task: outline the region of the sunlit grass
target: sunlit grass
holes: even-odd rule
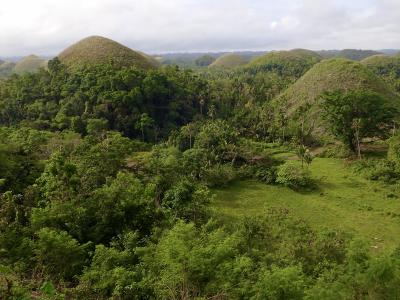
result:
[[[338,229],[366,239],[371,243],[371,249],[378,252],[392,250],[400,244],[400,201],[399,194],[392,186],[388,186],[367,180],[356,174],[342,160],[325,158],[316,158],[310,167],[313,177],[318,183],[318,189],[311,192],[296,192],[282,186],[274,185],[268,185],[254,181],[239,181],[226,188],[217,190],[213,207],[220,218],[225,222],[233,222],[242,216],[251,217],[261,214],[269,207],[276,207],[287,208],[294,214],[304,219],[314,228],[318,230],[324,228]]]

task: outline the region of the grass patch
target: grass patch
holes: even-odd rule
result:
[[[261,214],[268,208],[272,207],[287,208],[294,214],[302,218],[316,229],[328,228],[341,230],[370,241],[372,252],[384,252],[394,250],[400,243],[400,202],[398,191],[393,191],[391,187],[378,183],[369,181],[354,173],[345,164],[342,160],[329,158],[316,158],[310,168],[313,179],[318,182],[318,190],[300,193],[285,187],[276,185],[267,185],[254,181],[238,181],[226,188],[215,190],[216,198],[212,205],[215,212],[225,223],[231,223],[242,217],[251,217]]]

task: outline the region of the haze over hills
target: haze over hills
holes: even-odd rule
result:
[[[368,57],[375,55],[383,54],[383,52],[379,51],[370,50],[350,49],[346,49],[342,50],[325,50],[317,51],[317,53],[321,55],[324,58],[344,58],[352,60],[360,61]]]
[[[79,41],[72,45],[60,53],[58,57],[60,61],[72,69],[79,68],[86,65],[104,64],[112,61],[112,64],[117,67],[125,67],[134,66],[145,69],[155,68],[156,63],[148,57],[121,44],[110,39],[98,36],[92,36]]]
[[[6,77],[12,74],[14,68],[16,64],[13,62],[2,62],[4,63],[0,64],[0,77]]]
[[[35,55],[30,55],[17,62],[12,71],[18,74],[35,72],[39,70],[41,68],[46,68],[47,66],[47,60],[46,60]]]
[[[211,68],[224,68],[226,69],[238,67],[246,64],[247,62],[243,57],[237,54],[231,53],[230,54],[226,54],[221,56],[214,61],[211,65],[208,66]]]

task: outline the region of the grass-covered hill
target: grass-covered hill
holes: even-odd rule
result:
[[[67,48],[58,55],[59,60],[72,69],[77,69],[87,65],[105,64],[110,62],[117,67],[126,67],[135,66],[142,69],[150,69],[155,67],[156,63],[146,55],[131,49],[110,39],[98,36],[91,36],[80,41]]]
[[[247,68],[255,71],[272,72],[276,73],[282,76],[287,76],[299,78],[306,72],[314,65],[320,61],[321,61],[322,57],[318,54],[312,51],[303,49],[293,49],[295,50],[285,51],[270,52],[264,55],[255,58],[248,64]]]
[[[13,69],[13,72],[18,74],[27,73],[37,72],[40,68],[46,68],[47,66],[47,60],[46,60],[35,55],[30,55],[17,62]]]
[[[368,68],[378,76],[388,83],[399,95],[400,93],[400,55],[394,56],[380,55],[376,55],[367,58],[362,61],[362,64]]]
[[[15,66],[15,63],[11,62],[4,62],[0,64],[0,77],[6,77],[12,74],[12,72]]]
[[[400,55],[393,56],[383,55],[375,55],[362,60],[361,63],[363,64],[374,71],[381,73],[386,73],[393,70],[396,71],[400,68]]]
[[[317,52],[323,57],[326,58],[343,58],[358,61],[360,61],[368,57],[376,55],[378,55],[383,54],[377,51],[369,50],[347,49],[343,49],[345,50],[325,50]]]
[[[244,58],[237,54],[231,53],[222,56],[216,59],[209,67],[212,68],[221,68],[228,69],[238,67],[246,64],[247,62]]]
[[[360,90],[376,92],[389,102],[398,105],[398,99],[394,91],[382,80],[370,70],[361,63],[349,60],[336,58],[323,61],[317,64],[311,69],[301,78],[276,99],[273,101],[277,109],[285,113],[289,120],[296,121],[295,119],[301,108],[307,107],[308,111],[306,120],[309,124],[312,131],[321,129],[321,124],[318,112],[320,108],[319,101],[320,96],[326,92],[331,92],[339,90],[344,91]]]

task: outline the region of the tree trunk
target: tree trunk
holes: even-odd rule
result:
[[[361,159],[361,155],[360,144],[359,135],[359,131],[357,128],[356,132],[356,136],[357,148],[358,159]]]

